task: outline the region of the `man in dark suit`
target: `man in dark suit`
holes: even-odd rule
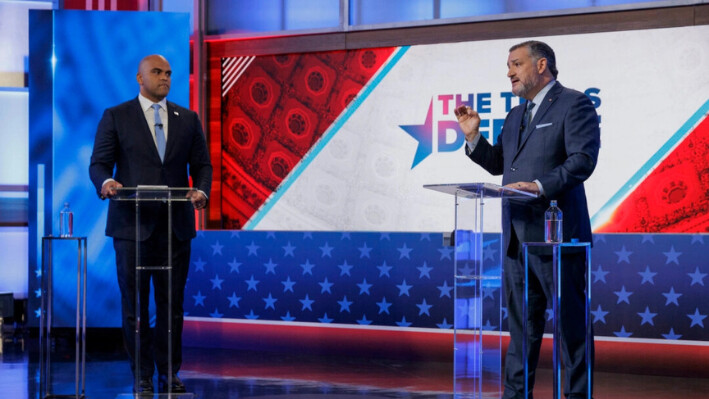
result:
[[[101,199],[115,197],[118,188],[151,185],[174,187],[188,187],[188,171],[195,189],[187,193],[187,201],[172,202],[172,266],[172,374],[168,375],[168,286],[167,271],[141,271],[140,330],[140,381],[133,391],[143,393],[152,393],[154,368],[158,369],[159,392],[185,392],[184,385],[177,376],[182,360],[183,299],[190,259],[190,240],[196,235],[194,209],[205,208],[211,185],[212,169],[201,123],[196,113],[165,100],[171,85],[171,68],[167,60],[159,55],[150,55],[140,61],[137,78],[141,93],[136,98],[106,110],[98,126],[89,169],[90,177]],[[136,222],[134,201],[110,201],[105,235],[112,237],[116,254],[117,273],[122,305],[122,325],[124,340],[134,374],[136,307]],[[168,265],[167,205],[162,202],[141,203],[140,224],[140,264],[153,266]],[[149,294],[151,277],[153,282],[157,315],[154,338],[149,328]]]
[[[504,399],[524,398],[524,368],[522,346],[524,275],[523,242],[544,242],[544,214],[551,200],[556,200],[563,213],[563,236],[567,241],[574,238],[587,243],[592,239],[589,215],[583,182],[590,176],[596,165],[600,143],[599,123],[593,104],[584,94],[564,87],[556,80],[557,72],[554,52],[547,44],[536,41],[526,41],[510,48],[507,65],[513,93],[528,101],[510,110],[496,144],[492,145],[478,133],[480,119],[477,112],[466,106],[459,106],[455,112],[466,139],[466,155],[493,175],[502,175],[502,185],[537,194],[538,198],[526,200],[502,199],[502,223],[505,258],[503,262],[504,288],[508,310],[508,322],[511,339],[505,362]],[[561,317],[562,352],[565,369],[565,395],[570,398],[587,398],[589,390],[585,346],[585,258],[583,253],[563,254]],[[528,326],[529,383],[532,389],[545,323],[545,311],[553,293],[551,256],[547,253],[530,253]]]

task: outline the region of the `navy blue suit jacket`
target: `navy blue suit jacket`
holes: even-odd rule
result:
[[[520,143],[520,128],[525,109],[524,103],[512,109],[506,117],[501,133],[494,147],[482,137],[472,152],[465,146],[467,155],[493,175],[503,175],[502,185],[521,181],[528,182],[537,180],[541,183],[545,193],[544,197],[529,200],[505,199],[502,204],[502,226],[505,250],[509,248],[512,227],[520,242],[544,242],[544,213],[552,199],[556,199],[563,213],[563,236],[565,242],[577,237],[580,241],[591,242],[591,229],[586,197],[583,183],[592,173],[596,165],[600,143],[600,133],[598,117],[592,102],[582,93],[564,87],[557,81],[546,95],[529,126],[530,131],[526,136],[524,142]]]
[[[211,186],[212,170],[205,138],[197,113],[167,101],[168,124],[166,152],[162,163],[139,101],[137,97],[134,99],[105,110],[97,129],[89,170],[90,177],[100,197],[102,183],[109,178],[113,178],[125,187],[135,187],[139,185],[162,185],[170,187],[189,187],[188,173],[192,178],[193,186],[209,195]],[[110,237],[135,240],[135,202],[111,200],[109,206],[106,235]],[[173,202],[173,231],[179,240],[191,239],[196,235],[195,230],[194,210],[190,202]],[[147,239],[155,228],[159,203],[148,203],[141,206],[141,240]]]

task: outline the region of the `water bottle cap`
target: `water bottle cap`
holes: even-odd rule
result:
[[[573,243],[578,243],[579,241],[579,239],[577,238],[572,238],[571,241]]]

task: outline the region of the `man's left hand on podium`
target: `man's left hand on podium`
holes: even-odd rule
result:
[[[200,191],[196,190],[191,190],[187,193],[186,197],[189,198],[192,203],[194,208],[197,209],[201,209],[205,207],[206,207],[207,199],[205,195]]]

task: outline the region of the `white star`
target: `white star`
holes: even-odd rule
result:
[[[409,289],[413,286],[411,285],[407,285],[405,279],[404,279],[401,285],[396,285],[396,286],[400,291],[399,296],[405,295],[410,296],[409,291]]]
[[[425,297],[422,302],[422,303],[416,305],[419,309],[419,316],[423,314],[430,316],[429,309],[434,305],[431,305],[427,304]]]
[[[195,302],[194,306],[204,306],[204,300],[206,297],[201,294],[201,291],[198,291],[198,294],[193,296]]]
[[[654,244],[654,240],[653,235],[649,234],[643,234],[641,244],[645,243],[646,242],[650,242],[650,243]]]
[[[311,311],[313,310],[312,307],[312,303],[315,301],[310,299],[309,298],[308,294],[306,294],[305,298],[300,300],[299,300],[303,306],[302,307],[301,311],[303,311],[307,309]]]
[[[231,296],[226,299],[228,299],[230,303],[229,308],[234,307],[239,308],[239,302],[241,299],[241,297],[237,297],[234,291]]]
[[[202,261],[201,257],[197,259],[199,260],[193,261],[193,263],[195,266],[195,271],[204,271],[204,267],[206,264],[206,262]]]
[[[432,267],[428,267],[426,262],[424,260],[424,262],[423,266],[416,268],[420,271],[420,275],[419,278],[423,278],[425,276],[429,278],[430,280],[430,276],[429,272],[433,269]]]
[[[218,275],[219,274],[216,274],[214,279],[209,280],[212,282],[212,289],[217,289],[221,290],[221,285],[224,280],[219,278]]]
[[[270,257],[268,263],[265,263],[263,264],[266,269],[265,274],[267,274],[270,272],[275,275],[275,268],[277,265],[277,264],[273,262],[271,258]]]
[[[309,261],[309,259],[306,259],[306,263],[300,265],[303,269],[303,275],[308,274],[313,275],[312,272],[312,270],[315,265],[316,264],[311,264]]]
[[[224,246],[220,244],[219,241],[216,241],[216,243],[212,245],[211,246],[213,250],[213,256],[217,254],[222,255],[222,253],[221,251],[223,247]]]
[[[256,245],[255,244],[253,240],[250,245],[245,247],[248,249],[248,255],[246,256],[252,256],[250,255],[258,256],[258,254],[257,252],[260,247]]]
[[[673,328],[671,328],[669,333],[667,334],[662,334],[663,336],[664,337],[669,340],[675,340],[680,339],[682,335],[675,334]]]
[[[379,314],[383,313],[390,314],[389,311],[389,307],[393,304],[386,302],[386,301],[385,297],[383,297],[381,302],[377,303],[377,304],[379,307]]]
[[[352,269],[353,265],[349,265],[346,260],[345,260],[343,264],[337,266],[341,269],[340,277],[346,274],[346,275],[351,276],[350,270]]]
[[[333,283],[328,282],[328,280],[326,276],[324,280],[325,281],[318,283],[321,287],[321,293],[323,293],[327,291],[328,293],[332,293],[330,289],[333,285]]]
[[[221,313],[220,314],[218,310],[216,307],[213,313],[210,313],[210,316],[213,318],[220,318],[224,315]]]
[[[400,327],[408,327],[413,323],[406,321],[406,320],[405,316],[403,316],[401,321],[395,323]]]
[[[654,279],[653,281],[654,276],[658,274],[658,273],[650,271],[649,266],[646,266],[646,268],[644,272],[638,272],[638,273],[642,278],[641,285],[647,282],[652,283],[650,284],[654,285]]]
[[[439,261],[440,260],[447,259],[452,260],[452,258],[451,256],[454,251],[454,248],[449,247],[445,247],[443,248],[438,248],[438,250],[441,254]]]
[[[358,320],[357,321],[358,324],[363,325],[368,325],[372,323],[372,320],[368,320],[366,317],[366,315],[363,315],[362,319]]]
[[[281,248],[283,248],[285,252],[284,257],[290,256],[294,257],[294,250],[297,248],[294,246],[292,246],[290,241],[288,241],[287,245],[283,247]]]
[[[625,327],[623,326],[621,326],[621,330],[613,333],[619,337],[628,337],[632,335],[632,332],[626,332]]]
[[[695,283],[704,286],[703,279],[708,274],[706,273],[702,273],[700,272],[698,267],[697,266],[694,273],[687,273],[692,279],[690,286],[693,286]]]
[[[384,274],[385,275],[388,277],[390,277],[389,272],[392,268],[392,267],[387,265],[385,260],[382,265],[376,267],[380,270],[379,278],[380,276],[381,278]]]
[[[439,298],[445,296],[451,298],[451,291],[452,291],[454,287],[452,286],[448,286],[446,281],[445,280],[443,284],[444,285],[436,287],[440,290],[440,294]]]
[[[326,256],[331,258],[332,257],[331,253],[334,248],[335,247],[328,246],[330,245],[326,242],[324,246],[320,247],[318,248],[320,248],[322,252],[322,256],[320,257],[324,257]]]
[[[687,318],[688,316],[692,321],[690,327],[690,328],[696,325],[698,325],[704,328],[703,321],[703,319],[707,317],[707,315],[703,315],[699,313],[698,308],[695,308],[695,313],[693,314],[687,314]]]
[[[609,312],[605,311],[604,312],[599,304],[597,310],[589,312],[594,316],[593,324],[594,323],[598,321],[603,322],[601,323],[606,324],[605,317]]]
[[[649,307],[646,306],[645,312],[641,313],[637,313],[642,319],[642,320],[640,324],[641,326],[646,323],[648,323],[653,326],[654,326],[653,318],[658,314],[656,313],[652,313],[649,311]]]
[[[629,300],[629,296],[633,294],[633,292],[626,291],[626,290],[623,284],[621,291],[617,291],[613,292],[618,296],[617,304],[624,302],[630,304]]]
[[[230,273],[235,271],[235,272],[239,273],[239,268],[241,264],[240,262],[237,262],[236,258],[233,258],[233,261],[228,263],[228,264],[230,267]]]
[[[484,256],[483,257],[483,261],[488,260],[488,259],[494,261],[495,259],[495,255],[499,252],[495,249],[491,247],[493,246],[489,245],[488,245],[484,247],[483,252]]]
[[[443,323],[437,324],[437,327],[440,329],[450,329],[452,326],[453,325],[448,323],[446,318],[444,318],[442,322]]]
[[[340,311],[341,313],[345,311],[347,311],[349,314],[350,312],[350,305],[354,302],[352,301],[348,301],[346,295],[345,295],[341,301],[337,301],[337,302],[340,306]]]
[[[294,292],[293,287],[296,283],[295,281],[291,281],[290,277],[288,276],[286,281],[282,281],[280,282],[284,285],[284,289],[283,292],[289,291]]]
[[[370,258],[370,253],[372,249],[368,247],[366,241],[363,246],[357,249],[360,251],[360,258]]]
[[[678,257],[683,253],[681,252],[676,252],[673,246],[671,246],[671,248],[669,252],[663,252],[663,253],[667,258],[666,264],[673,262],[678,265],[679,265]]]
[[[247,291],[251,290],[252,288],[254,291],[258,291],[257,289],[257,285],[259,282],[259,280],[255,280],[253,275],[252,275],[249,280],[245,280],[248,286]]]
[[[360,290],[359,294],[361,295],[365,293],[368,295],[370,294],[369,289],[373,285],[367,283],[367,282],[365,277],[362,282],[362,283],[356,285],[360,288]]]
[[[629,256],[633,253],[632,251],[628,251],[626,250],[624,245],[623,245],[621,250],[619,251],[613,251],[618,255],[618,259],[617,263],[620,263],[624,261],[630,264]]]
[[[603,283],[606,283],[605,277],[609,272],[603,270],[601,265],[599,265],[597,270],[592,272],[594,279],[594,283],[599,281],[603,281]]]
[[[666,297],[666,306],[670,304],[670,303],[674,303],[675,305],[679,306],[677,299],[684,294],[679,293],[675,293],[674,289],[672,286],[670,290],[668,293],[662,293],[662,295]]]
[[[402,247],[396,249],[400,252],[400,257],[399,259],[405,258],[410,259],[410,252],[411,252],[413,248],[408,248],[406,244],[405,242]]]
[[[694,244],[696,242],[701,243],[699,244],[704,244],[703,235],[699,234],[694,234],[696,235],[692,235],[692,239],[690,244]]]
[[[275,310],[275,303],[278,299],[277,298],[273,298],[271,293],[269,291],[268,297],[264,298],[261,299],[263,299],[265,303],[265,308],[263,309],[268,309],[269,307]]]

